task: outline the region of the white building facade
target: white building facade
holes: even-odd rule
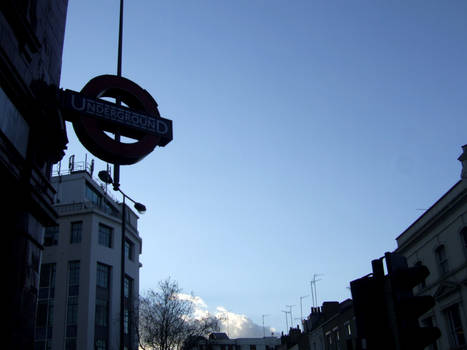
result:
[[[281,342],[279,338],[272,337],[254,338],[237,338],[231,339],[224,333],[211,333],[208,339],[201,337],[191,346],[190,350],[275,350],[279,346]]]
[[[59,214],[58,226],[46,228],[45,239],[45,248],[41,264],[41,273],[35,339],[37,349],[63,350],[86,349],[106,350],[119,348],[120,340],[120,296],[122,285],[124,289],[124,341],[126,349],[137,349],[135,330],[134,305],[139,293],[139,257],[142,247],[142,242],[137,229],[137,215],[126,206],[126,223],[124,245],[125,273],[124,282],[121,278],[122,240],[122,205],[113,200],[105,191],[105,187],[92,179],[89,169],[79,171],[73,171],[67,175],[52,177],[52,183],[57,192],[55,208]]]
[[[236,338],[232,339],[228,337],[225,333],[212,333],[209,337],[209,339],[200,339],[197,343],[191,350],[275,350],[276,346],[280,346],[280,339],[275,337],[251,338]]]
[[[441,330],[442,336],[430,349],[467,349],[467,168],[465,161],[467,154],[467,146],[463,146],[464,152],[459,159],[463,165],[461,180],[457,183],[417,220],[397,238],[398,247],[396,251],[403,254],[407,259],[409,266],[422,264],[428,267],[430,274],[425,281],[414,289],[414,295],[432,295],[435,299],[436,303],[434,308],[420,318],[421,325],[436,326]]]

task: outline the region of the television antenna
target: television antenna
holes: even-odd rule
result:
[[[300,296],[300,313],[301,321],[299,322],[303,322],[303,315],[302,300],[305,298],[309,297],[309,295],[304,295],[306,296]]]
[[[312,299],[312,304],[314,307],[318,307],[319,306],[318,303],[317,292],[316,283],[319,281],[321,281],[321,279],[317,279],[318,276],[322,276],[324,274],[315,274],[314,273],[313,278],[310,282],[311,291]]]
[[[288,311],[281,310],[283,313],[284,311],[286,323],[286,332],[287,332],[289,331],[288,320],[287,314],[290,312]]]
[[[267,314],[263,314],[262,317],[263,334],[263,339],[265,336],[265,330],[264,319],[266,316],[270,316]]]
[[[291,327],[293,327],[293,323],[292,308],[296,305],[287,305],[285,306],[289,308],[289,310],[291,323]]]

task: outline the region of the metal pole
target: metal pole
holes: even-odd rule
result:
[[[287,314],[290,312],[286,311],[283,311],[283,310],[281,311],[285,313],[286,325],[286,335],[287,333],[288,331],[289,333],[288,318]]]
[[[263,314],[262,317],[263,332],[263,337],[265,337],[265,329],[264,320],[265,316],[270,316],[267,314]]]
[[[289,308],[290,317],[291,321],[291,327],[293,327],[293,321],[294,323],[292,313],[292,307],[296,306],[294,305],[287,305],[285,306]]]
[[[316,279],[317,276],[321,276],[323,274],[315,274],[313,275],[313,279],[312,283],[313,281],[314,291],[314,295],[316,303],[316,306],[318,306],[318,300],[317,295],[316,282],[320,281],[322,279]]]
[[[302,323],[302,329],[303,327],[303,315],[302,304],[302,300],[307,297],[309,296],[307,295],[305,296],[300,296],[300,307],[301,319],[300,323]]]
[[[317,306],[315,304],[314,292],[313,287],[313,283],[315,282],[311,281],[310,282],[311,295],[312,301],[312,305],[313,307]]]
[[[120,7],[119,28],[118,49],[117,74],[117,76],[121,77],[122,71],[122,46],[123,26],[123,0],[120,0]]]
[[[126,213],[125,194],[120,191],[123,195],[122,210],[122,228],[121,251],[121,273],[120,318],[120,350],[124,350],[124,294],[125,262],[125,237]],[[119,23],[118,51],[117,64],[117,76],[121,77],[122,71],[122,48],[123,26],[123,11],[124,5],[123,0],[120,0]],[[119,190],[120,172],[120,164],[114,164],[114,171],[113,182],[114,190]],[[120,143],[120,134],[115,132],[115,141]],[[121,102],[120,99],[117,99],[116,104],[120,106]]]
[[[126,216],[126,206],[125,201],[126,195],[120,191],[123,195],[122,208],[122,224],[121,235],[122,233],[121,242],[121,276],[120,311],[120,350],[124,350],[125,336],[124,327],[124,289],[125,267],[125,238]]]
[[[314,285],[314,294],[316,299],[316,303],[317,307],[319,305],[318,302],[317,293],[316,284],[317,280],[315,278]]]
[[[120,0],[120,4],[119,27],[118,47],[117,68],[117,76],[122,77],[122,49],[123,27],[123,9],[124,7],[123,0]],[[114,164],[114,174],[113,178],[114,182],[114,190],[117,190],[119,188],[120,174],[120,164]],[[120,142],[120,134],[116,132],[114,138],[116,142]],[[120,105],[121,103],[120,99],[116,99],[116,105]]]

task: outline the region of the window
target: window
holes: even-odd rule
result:
[[[352,335],[350,322],[348,321],[344,323],[344,327],[346,331],[347,334],[346,335],[350,337]]]
[[[463,328],[461,318],[459,311],[459,305],[455,304],[444,311],[450,334],[449,334],[451,345],[454,347],[460,347],[466,345],[466,342]]]
[[[110,248],[112,247],[112,239],[113,229],[110,227],[103,224],[99,224],[99,236],[98,238],[99,244]]]
[[[78,301],[79,289],[80,261],[70,261],[68,265],[68,289],[67,306],[66,323],[65,342],[65,346],[66,350],[76,350],[78,319],[78,314],[79,306]]]
[[[130,301],[131,301],[133,294],[133,279],[127,276],[125,276],[124,285],[124,297]]]
[[[101,339],[97,339],[95,343],[95,349],[98,350],[107,350],[107,344],[106,340]]]
[[[440,245],[435,251],[436,258],[440,269],[440,273],[442,274],[446,274],[447,273],[449,269],[448,267],[448,263],[445,246],[444,245]]]
[[[424,289],[426,286],[426,278],[424,279],[420,282],[420,289]],[[415,266],[421,266],[423,265],[421,261],[417,261],[415,264]]]
[[[125,257],[128,259],[133,261],[134,259],[134,243],[129,240],[125,240]]]
[[[464,227],[461,231],[461,235],[462,243],[465,249],[467,249],[467,227]]]
[[[69,261],[68,272],[68,290],[69,288],[68,294],[72,296],[75,296],[79,294],[79,282],[80,266],[80,262],[78,261],[71,261],[70,263]]]
[[[96,349],[108,350],[109,325],[109,315],[110,293],[110,289],[111,267],[105,264],[97,263],[96,288],[95,322],[95,338],[94,340]],[[124,312],[124,317],[127,315]]]
[[[44,235],[44,246],[51,246],[56,245],[58,244],[59,226],[56,225],[52,226],[46,227]]]
[[[109,285],[110,271],[110,266],[105,265],[100,263],[98,263],[97,268],[97,283],[96,281],[97,286],[101,288],[108,289],[110,284]]]
[[[118,210],[107,200],[104,198],[103,200],[102,207],[101,209],[108,214],[116,217],[120,217]]]
[[[108,305],[106,300],[98,299],[96,301],[96,318],[95,322],[97,326],[100,326],[104,327],[108,326],[107,319],[107,311]]]
[[[54,295],[55,285],[56,264],[52,263],[50,264],[42,264],[40,274],[39,293],[36,316],[35,333],[35,349],[50,349],[51,345],[52,332],[53,328]]]
[[[131,341],[133,334],[132,330],[133,326],[132,321],[133,289],[133,279],[128,276],[125,276],[124,281],[124,323],[125,343],[129,345]]]
[[[327,332],[326,335],[326,337],[327,343],[331,345],[332,343],[332,336],[331,332]]]
[[[88,183],[86,182],[85,196],[87,200],[88,200],[94,204],[98,207],[100,207],[101,206],[102,198],[100,194]]]
[[[54,297],[55,278],[56,270],[56,264],[52,263],[52,264],[41,264],[39,291],[39,299],[53,299]]]
[[[67,309],[67,327],[66,336],[69,338],[76,338],[77,329],[76,329],[78,318],[78,297],[76,296],[69,296],[68,298]]]
[[[335,344],[334,349],[340,350],[340,333],[338,327],[336,327],[332,329],[332,331],[334,335]],[[332,338],[332,335],[331,336]]]
[[[27,152],[29,136],[29,125],[2,89],[0,87],[0,109],[2,117],[0,125],[0,129],[3,133],[22,156],[25,157]]]
[[[75,243],[79,243],[81,242],[82,234],[82,223],[81,221],[79,222],[72,222],[71,225],[71,229],[70,242],[71,244]]]

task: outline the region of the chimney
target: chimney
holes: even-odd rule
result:
[[[458,159],[461,163],[462,164],[461,179],[467,179],[467,144],[463,146],[462,145],[463,152],[459,158]]]

